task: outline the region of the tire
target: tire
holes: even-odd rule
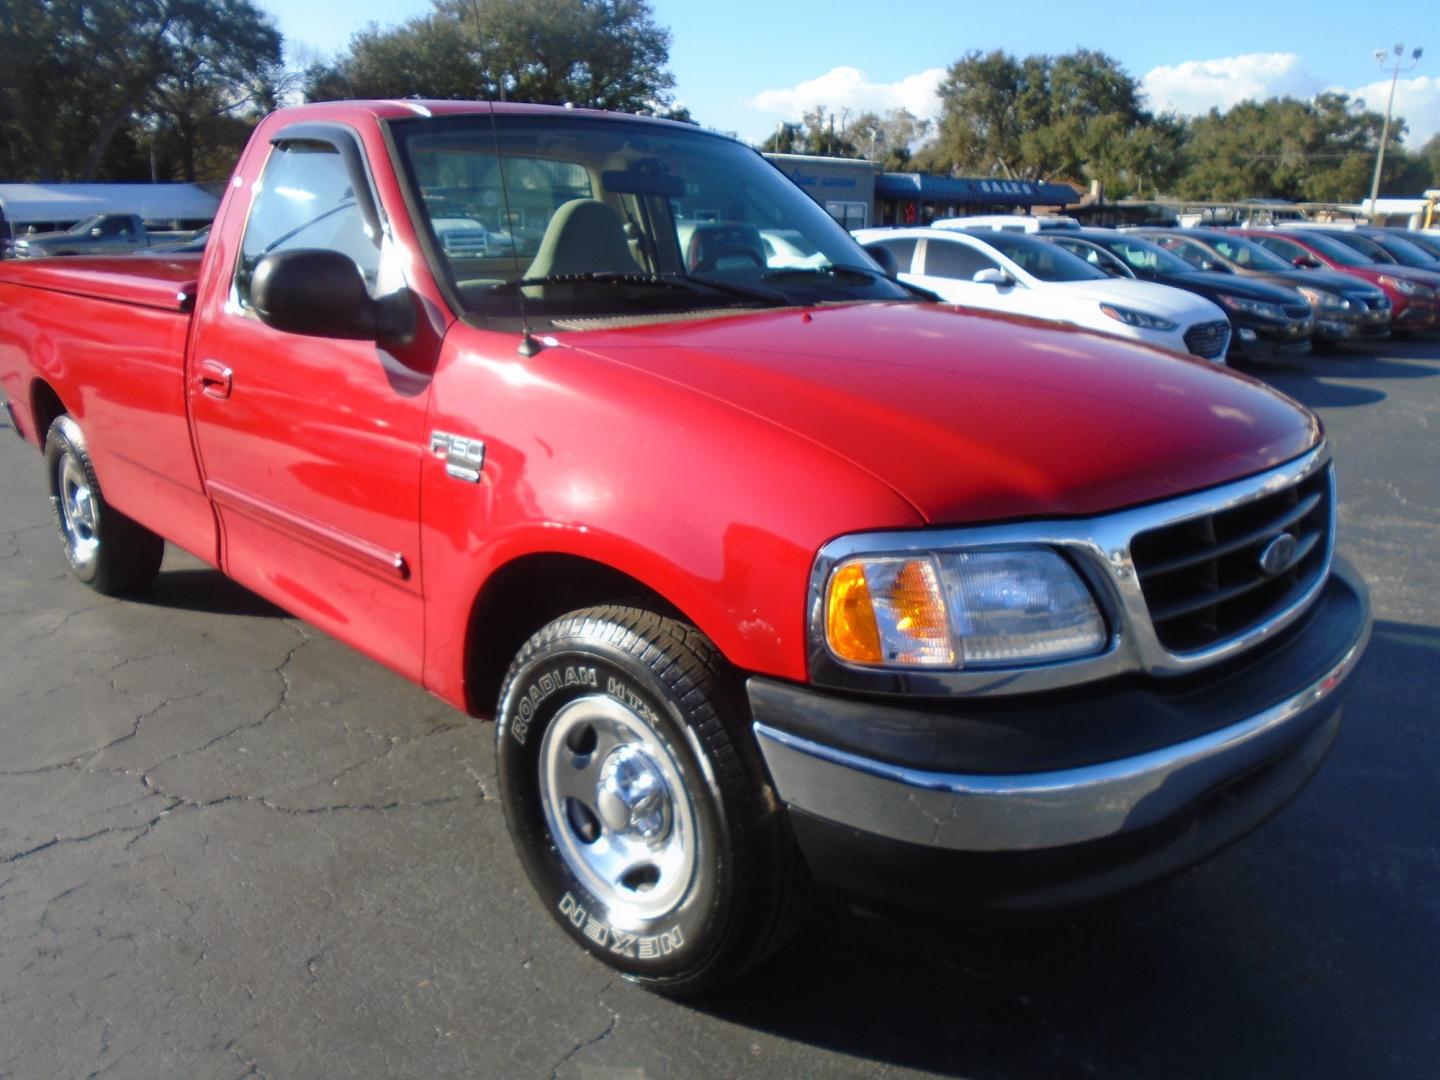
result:
[[[106,503],[89,457],[83,431],[68,415],[62,415],[53,422],[47,433],[44,458],[53,511],[65,555],[73,575],[99,593],[112,596],[137,591],[148,585],[158,573],[164,553],[164,540]]]
[[[548,910],[578,944],[631,981],[673,996],[701,994],[732,981],[776,948],[798,921],[808,895],[808,879],[750,733],[738,682],[713,645],[694,627],[641,609],[613,606],[581,610],[558,618],[529,639],[512,663],[501,690],[497,729],[498,775],[507,824],[529,877]]]

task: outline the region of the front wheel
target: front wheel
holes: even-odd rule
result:
[[[49,426],[45,446],[45,464],[56,524],[71,571],[80,580],[104,595],[116,595],[138,590],[149,584],[159,571],[164,551],[164,540],[106,503],[89,456],[84,434],[77,423],[67,415],[61,415]]]
[[[686,624],[635,608],[603,606],[562,616],[531,637],[512,664],[501,692],[497,741],[499,776],[507,823],[531,881],[556,920],[580,945],[633,981],[676,995],[704,992],[734,979],[778,945],[802,909],[803,871],[745,722],[745,708],[733,675],[708,639]]]

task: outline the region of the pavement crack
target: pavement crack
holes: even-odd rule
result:
[[[594,1036],[578,1043],[558,1061],[552,1070],[551,1080],[559,1080],[561,1071],[578,1055],[584,1051],[608,1039],[615,1030],[619,1020],[619,1014],[612,1011],[609,1020],[604,1029]],[[596,997],[601,997],[614,984],[607,984]]]

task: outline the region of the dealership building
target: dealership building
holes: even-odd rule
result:
[[[1082,194],[1069,184],[985,178],[960,178],[918,173],[884,172],[877,163],[866,160],[787,154],[765,154],[770,161],[848,229],[876,226],[926,225],[937,218],[987,213],[1030,212],[1036,208],[1062,208],[1080,202]]]

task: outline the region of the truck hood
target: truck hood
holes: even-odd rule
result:
[[[1263,384],[1200,361],[1078,329],[1005,315],[962,312],[936,304],[868,304],[777,310],[625,326],[625,320],[585,320],[585,329],[556,335],[560,344],[651,374],[754,414],[836,453],[897,491],[929,522],[954,524],[1017,518],[1090,515],[1216,485],[1275,466],[1308,451],[1322,438],[1318,420],[1307,410]],[[758,469],[737,446],[721,459]],[[795,497],[824,499],[824,491],[804,491]]]

